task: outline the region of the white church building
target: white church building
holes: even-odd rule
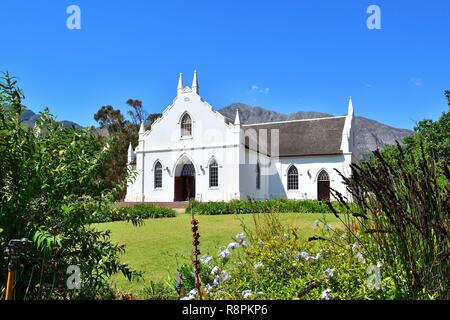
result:
[[[195,72],[192,87],[184,86],[182,74],[180,74],[176,97],[152,125],[150,130],[145,130],[142,123],[139,134],[139,142],[134,151],[131,145],[128,151],[128,165],[135,169],[135,178],[129,182],[125,202],[168,202],[185,201],[191,197],[203,202],[214,201],[228,201],[234,199],[250,199],[257,200],[273,198],[306,199],[330,199],[330,187],[348,196],[346,189],[336,169],[347,177],[350,173],[350,167],[354,142],[354,113],[351,97],[348,106],[347,114],[343,116],[313,119],[251,124],[241,124],[238,110],[234,120],[228,118],[216,111],[200,95],[197,72]]]

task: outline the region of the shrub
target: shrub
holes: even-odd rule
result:
[[[374,158],[371,162],[360,165],[352,165],[353,174],[351,178],[343,178],[357,204],[357,209],[352,211],[356,221],[350,222],[343,220],[349,235],[355,239],[373,259],[381,261],[385,267],[386,273],[394,280],[397,287],[406,293],[406,297],[413,299],[427,299],[431,298],[450,299],[450,207],[449,203],[450,189],[450,175],[448,162],[444,161],[437,162],[422,149],[420,153],[410,149],[404,150],[399,144],[396,157],[387,161],[380,152],[374,152]],[[353,232],[356,226],[358,233]]]
[[[286,213],[332,213],[326,202],[314,200],[301,200],[279,199],[270,199],[268,200],[254,201],[234,200],[227,202],[207,202],[203,203],[199,202],[193,202],[193,211],[198,214],[205,215],[239,214],[264,213],[271,213],[275,212]],[[344,211],[344,206],[337,202],[334,207],[340,212]]]
[[[276,214],[255,215],[254,225],[251,229],[244,225],[244,233],[237,235],[232,243],[222,248],[217,256],[203,256],[201,260],[202,296],[211,299],[231,299],[235,300],[250,299],[277,299],[281,300],[294,299],[360,299],[397,298],[391,278],[380,278],[380,288],[368,286],[368,276],[367,272],[369,267],[380,268],[372,265],[373,261],[366,257],[342,236],[341,231],[318,227],[318,237],[305,239],[297,229],[283,225]],[[194,281],[191,268],[186,265],[179,269],[184,279],[185,293],[193,288]],[[195,291],[186,295],[186,299],[196,299]],[[326,225],[324,220],[322,226]]]
[[[94,216],[93,221],[97,223],[100,223],[116,221],[132,221],[136,223],[141,223],[143,219],[156,218],[175,217],[176,213],[174,209],[149,205],[137,205],[135,206],[125,207],[100,215],[99,214]]]
[[[174,286],[168,284],[163,282],[155,282],[151,281],[149,286],[145,288],[144,289],[144,299],[147,300],[177,300],[179,297],[174,287]]]

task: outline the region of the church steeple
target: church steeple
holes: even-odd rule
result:
[[[236,109],[236,114],[235,118],[234,125],[240,125],[240,120],[239,111],[240,110]]]
[[[195,70],[194,73],[193,81],[192,86],[192,90],[197,94],[199,94],[199,86],[198,81],[197,70]]]
[[[140,126],[139,135],[142,136],[145,132],[144,121],[142,121]]]
[[[183,78],[182,73],[180,73],[179,78],[177,90],[177,93],[180,94],[183,90],[184,89]]]
[[[128,158],[127,156],[128,160],[127,162],[129,165],[132,161],[133,157],[133,148],[131,142],[130,142],[128,150]]]
[[[352,97],[350,96],[349,100],[348,109],[348,115],[352,115],[354,114],[354,110],[352,101]]]

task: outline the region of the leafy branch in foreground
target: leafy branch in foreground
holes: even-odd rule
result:
[[[111,202],[117,193],[125,188],[125,181],[113,188],[107,189],[104,183],[105,163],[111,151],[109,143],[101,144],[90,131],[72,128],[64,128],[46,111],[41,114],[40,119],[32,129],[22,124],[21,116],[25,109],[22,103],[23,95],[17,84],[16,80],[5,73],[0,84],[0,246],[4,246],[12,239],[28,238],[34,240],[34,245],[19,262],[18,278],[15,288],[15,299],[80,299],[112,297],[108,279],[114,273],[121,272],[129,279],[139,275],[127,265],[120,262],[120,257],[124,252],[124,246],[112,243],[109,231],[98,231],[92,225],[98,216],[114,214],[115,209],[111,208]],[[79,266],[81,273],[81,288],[70,291],[66,284],[67,268],[72,265]],[[7,262],[2,249],[0,256],[0,284],[5,283],[5,273]]]

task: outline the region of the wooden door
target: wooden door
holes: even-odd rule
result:
[[[187,176],[189,177],[185,177],[185,183],[186,189],[185,187],[185,192],[184,197],[185,195],[185,200],[189,200],[189,198],[195,198],[195,177],[193,176]]]
[[[184,201],[184,190],[183,177],[175,177],[175,180],[174,201]]]
[[[318,200],[327,201],[331,200],[330,199],[330,181],[318,181]]]

